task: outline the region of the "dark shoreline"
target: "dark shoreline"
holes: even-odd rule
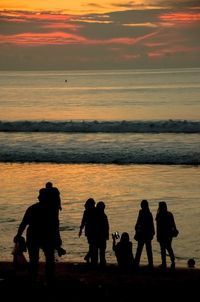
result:
[[[161,301],[166,300],[172,300],[176,297],[179,299],[190,298],[199,296],[200,278],[200,269],[194,268],[177,268],[174,272],[169,269],[162,271],[156,266],[152,272],[143,266],[137,271],[122,272],[115,264],[109,264],[104,268],[92,268],[83,263],[60,262],[56,263],[56,281],[54,286],[49,287],[45,284],[44,273],[44,263],[40,263],[39,280],[37,284],[31,285],[29,284],[26,271],[16,271],[13,267],[12,262],[3,262],[0,262],[0,291],[2,296],[8,300],[14,298],[18,301],[41,301],[57,301],[61,299],[65,301],[71,300],[76,301],[130,301],[135,299],[136,297],[141,300],[146,299],[150,300],[152,299]]]

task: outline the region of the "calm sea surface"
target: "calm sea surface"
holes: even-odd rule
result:
[[[110,234],[114,231],[128,231],[133,242],[133,248],[135,253],[134,226],[142,199],[148,199],[154,217],[155,217],[159,200],[165,200],[175,217],[180,234],[173,242],[178,265],[186,265],[187,258],[194,257],[200,266],[200,230],[199,226],[200,208],[199,202],[200,190],[200,172],[199,168],[200,156],[200,69],[162,69],[157,70],[88,71],[26,72],[0,72],[0,181],[1,185],[0,198],[0,254],[1,260],[12,260],[13,237],[27,206],[37,201],[38,191],[47,181],[51,181],[60,189],[64,209],[60,212],[61,234],[67,253],[62,259],[68,261],[82,261],[87,248],[86,237],[77,237],[85,201],[89,197],[93,197],[96,201],[103,200],[106,204],[106,211],[110,224]],[[116,262],[112,250],[111,235],[107,249],[107,262]],[[159,245],[154,237],[153,246],[155,262],[160,263]],[[146,262],[145,250],[141,261]]]

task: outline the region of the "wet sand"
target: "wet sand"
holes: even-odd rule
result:
[[[122,271],[114,264],[110,264],[103,268],[98,267],[94,268],[89,267],[84,263],[78,263],[60,262],[56,263],[56,283],[52,286],[47,286],[45,282],[44,271],[44,263],[40,263],[39,275],[37,284],[31,285],[28,281],[28,276],[26,271],[16,271],[11,262],[0,262],[0,288],[1,296],[4,297],[4,301],[9,301],[13,298],[18,301],[59,301],[61,300],[66,301],[134,301],[135,299],[157,301],[171,301],[183,299],[198,300],[200,284],[200,269],[196,268],[176,268],[175,272],[169,269],[162,271],[159,267],[155,267],[152,271],[143,266],[139,270],[126,272]]]

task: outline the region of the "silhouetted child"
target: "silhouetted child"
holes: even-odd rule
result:
[[[22,270],[27,268],[28,261],[27,260],[24,254],[27,250],[26,244],[25,240],[23,236],[21,236],[14,241],[15,243],[14,248],[12,252],[13,256],[13,264],[16,269]]]
[[[132,243],[129,238],[129,234],[127,232],[123,232],[122,234],[119,242],[116,242],[117,238],[116,238],[115,234],[112,234],[113,242],[113,250],[115,253],[119,267],[122,269],[128,270],[134,267],[134,258],[132,248]]]

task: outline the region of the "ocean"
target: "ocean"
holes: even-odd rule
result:
[[[186,69],[176,69],[85,71],[29,71],[25,72],[11,71],[0,71],[0,181],[1,185],[0,198],[0,260],[12,260],[13,237],[27,207],[37,201],[38,191],[49,180],[60,189],[62,201],[62,210],[60,214],[60,227],[63,244],[67,251],[66,255],[56,260],[82,262],[87,249],[87,242],[85,236],[77,237],[85,202],[89,197],[93,197],[95,201],[104,200],[110,227],[110,238],[108,242],[106,256],[108,262],[116,262],[112,248],[112,232],[117,231],[121,233],[127,231],[133,244],[133,254],[137,248],[134,238],[134,227],[142,199],[148,199],[154,219],[159,201],[163,200],[167,202],[169,210],[174,214],[179,234],[173,241],[173,245],[177,263],[181,266],[187,265],[187,259],[194,257],[200,263],[200,232],[199,223],[200,207],[199,203],[200,189],[199,183],[200,177],[199,165],[200,161],[200,68],[188,68]],[[155,235],[153,243],[154,262],[160,264],[160,251]],[[145,249],[140,262],[147,263]]]

